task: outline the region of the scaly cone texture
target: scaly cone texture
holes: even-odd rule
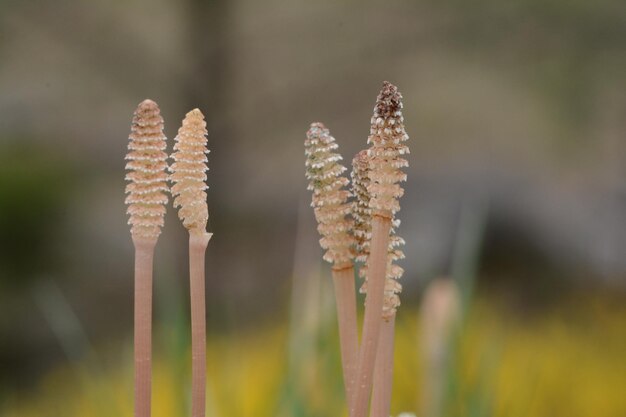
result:
[[[386,321],[390,320],[392,316],[396,314],[397,309],[400,305],[400,299],[398,294],[402,291],[402,285],[397,281],[402,277],[404,270],[394,262],[400,259],[404,259],[404,253],[399,247],[405,244],[403,239],[395,234],[395,229],[392,227],[390,234],[390,238],[388,258],[385,286],[385,293],[383,303],[383,309],[382,316]],[[364,294],[367,290],[366,285],[366,281],[360,289]]]
[[[372,145],[368,151],[370,158],[370,182],[367,188],[370,194],[370,207],[373,212],[377,211],[385,215],[394,216],[400,209],[398,199],[405,193],[399,183],[406,180],[406,174],[400,169],[408,166],[408,161],[400,156],[409,153],[408,146],[401,144],[408,139],[404,126],[404,119],[402,115],[402,97],[395,85],[385,81],[378,97],[371,123],[370,135],[367,142]]]
[[[356,261],[366,264],[369,253],[369,249],[371,236],[371,210],[369,206],[370,196],[367,187],[370,181],[368,176],[369,166],[369,159],[367,150],[362,150],[353,158],[351,175],[352,183],[352,192],[355,197],[353,204],[352,216],[354,220],[354,227],[353,232],[355,239]],[[362,278],[365,278],[365,269],[363,264],[359,271]]]
[[[164,151],[166,147],[166,138],[163,133],[164,123],[158,106],[153,100],[144,100],[137,108],[133,117],[129,144],[128,149],[126,169],[130,171],[126,176],[126,180],[130,181],[126,188],[127,197],[125,201],[128,206],[127,212],[130,217],[128,222],[131,226],[131,232],[134,237],[147,238],[156,238],[160,235],[166,210],[165,205],[168,199],[165,193],[168,192],[166,168],[167,168],[167,155]]]
[[[366,188],[369,194],[369,207],[372,214],[377,213],[392,217],[392,226],[390,231],[384,301],[383,306],[383,317],[387,320],[393,315],[400,304],[398,294],[403,287],[396,281],[403,275],[403,269],[394,263],[398,260],[404,258],[403,252],[398,248],[405,244],[403,239],[395,235],[395,230],[401,222],[395,218],[396,213],[400,210],[399,199],[404,193],[400,183],[406,180],[406,175],[401,169],[408,166],[408,161],[401,156],[409,153],[408,147],[402,143],[409,139],[405,130],[402,112],[402,97],[397,87],[386,81],[378,97],[371,123],[370,135],[367,142],[372,145],[367,152],[369,158],[368,171],[364,175],[370,179],[366,184]],[[366,286],[361,290],[366,292]]]
[[[206,183],[208,169],[207,164],[207,132],[204,117],[200,110],[194,109],[186,115],[175,139],[176,143],[172,157],[175,161],[170,168],[171,173],[170,180],[175,183],[172,187],[172,195],[175,196],[174,206],[179,208],[179,217],[182,221],[184,226],[191,232],[204,233],[206,228],[208,218],[207,195],[205,191],[208,187]]]
[[[351,174],[352,180],[352,189],[356,199],[353,208],[353,217],[355,221],[354,232],[356,243],[356,260],[363,263],[359,269],[359,276],[365,280],[359,292],[366,295],[367,290],[367,261],[369,254],[371,234],[371,219],[372,211],[370,207],[370,196],[367,188],[370,183],[370,158],[367,150],[362,150],[355,157],[352,163],[353,169]],[[406,243],[401,237],[396,235],[396,230],[400,224],[400,219],[393,219],[390,231],[383,309],[383,318],[388,321],[400,305],[399,295],[403,287],[397,281],[402,277],[404,270],[395,262],[405,257],[400,247]]]
[[[313,191],[312,205],[318,225],[318,230],[321,235],[320,246],[327,251],[322,258],[333,265],[350,265],[354,256],[353,251],[354,239],[351,233],[353,223],[350,216],[351,210],[351,204],[347,201],[350,196],[350,192],[343,188],[350,182],[342,174],[346,171],[345,167],[337,162],[343,160],[339,154],[332,152],[339,147],[329,132],[322,123],[313,123],[307,133],[307,137],[305,141],[306,167],[306,177],[310,181],[308,189]]]

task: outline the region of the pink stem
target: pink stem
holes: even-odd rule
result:
[[[353,398],[350,404],[350,417],[366,417],[368,403],[372,386],[372,381],[379,336],[382,321],[381,319],[383,303],[385,278],[386,272],[389,235],[391,224],[391,217],[375,213],[372,217],[372,237],[370,245],[370,254],[368,258],[368,281],[361,347],[359,351],[357,372],[353,390]]]
[[[151,417],[151,382],[152,374],[151,370],[152,296],[152,282],[154,249],[158,238],[146,238],[132,237],[135,248],[135,289],[134,295],[135,299],[134,320],[134,351],[135,373],[135,417]]]
[[[189,245],[190,275],[191,316],[192,338],[192,417],[204,417],[206,405],[206,324],[205,291],[205,253],[211,234],[205,233],[190,233]]]

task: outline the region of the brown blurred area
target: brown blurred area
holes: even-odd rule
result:
[[[335,136],[347,164],[366,143],[374,99],[384,79],[398,85],[404,96],[404,115],[411,146],[409,176],[402,205],[400,234],[407,240],[403,303],[416,303],[421,286],[432,277],[450,273],[464,213],[474,214],[485,227],[478,266],[479,291],[502,290],[524,307],[557,302],[566,291],[607,291],[623,303],[626,285],[626,4],[621,1],[514,0],[442,1],[254,1],[250,0],[0,1],[0,363],[2,384],[26,383],[68,352],[58,343],[58,333],[77,334],[46,316],[50,305],[68,305],[84,331],[79,337],[99,346],[131,335],[133,251],[124,206],[124,159],[132,111],[146,97],[159,102],[170,144],[186,111],[198,107],[206,114],[209,133],[209,230],[214,233],[207,257],[207,297],[210,329],[245,329],[250,323],[286,317],[292,274],[301,264],[318,266],[321,256],[304,176],[303,135],[312,121],[323,121]],[[167,298],[187,303],[186,233],[171,209],[157,248],[155,320],[168,318]]]

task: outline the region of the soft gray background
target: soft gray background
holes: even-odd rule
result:
[[[464,218],[484,224],[479,273],[481,289],[507,287],[524,306],[542,298],[552,302],[569,289],[605,288],[623,295],[626,278],[626,6],[623,1],[455,1],[170,1],[5,1],[0,1],[0,245],[0,363],[5,381],[24,381],[63,354],[46,314],[47,293],[62,293],[93,343],[131,336],[132,250],[123,202],[124,159],[132,110],[146,97],[160,103],[170,144],[186,111],[198,106],[208,117],[210,230],[215,233],[208,250],[208,301],[212,326],[243,326],[252,321],[285,316],[292,272],[318,265],[321,253],[305,186],[303,140],[310,121],[324,121],[338,141],[347,163],[365,145],[374,101],[383,79],[397,84],[404,95],[411,164],[401,216],[407,252],[404,303],[413,303],[425,281],[450,273]],[[186,300],[186,233],[171,210],[157,250],[156,291]],[[157,318],[168,311],[157,301]]]

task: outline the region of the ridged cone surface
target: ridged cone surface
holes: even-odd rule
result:
[[[133,236],[148,238],[159,237],[164,221],[165,205],[168,201],[167,192],[168,192],[166,168],[167,169],[166,138],[163,132],[164,123],[158,106],[154,101],[145,100],[137,107],[133,118],[129,140],[126,169],[130,171],[126,176],[126,180],[131,181],[126,187],[127,196],[125,201],[128,206],[127,213],[130,217],[127,223],[131,225],[131,232]]]
[[[353,165],[354,190],[357,198],[355,219],[357,223],[370,224],[371,220],[363,219],[363,216],[376,214],[391,217],[392,221],[389,244],[383,308],[383,318],[388,319],[394,315],[400,303],[399,294],[403,288],[397,281],[403,274],[403,269],[395,262],[405,257],[400,247],[404,245],[404,240],[394,233],[401,222],[394,217],[400,209],[399,198],[405,193],[400,183],[406,180],[406,175],[401,169],[408,166],[408,161],[401,156],[409,153],[408,147],[402,143],[409,139],[404,127],[404,120],[402,114],[402,96],[395,85],[385,81],[378,96],[371,121],[370,135],[367,142],[371,145],[368,151],[357,154],[357,160]],[[357,258],[365,264],[360,269],[361,278],[367,278],[366,262],[369,255],[369,240],[357,244]],[[372,235],[366,226],[357,225],[356,230],[363,227],[365,236]],[[367,292],[367,279],[361,287],[362,294]],[[367,206],[368,210],[363,209]]]
[[[351,184],[354,197],[352,216],[354,220],[354,227],[353,232],[355,239],[356,261],[365,263],[369,254],[369,248],[371,237],[371,219],[370,198],[367,188],[370,182],[368,175],[369,167],[369,157],[366,150],[362,150],[353,158],[351,176],[352,182]]]
[[[208,216],[207,195],[205,190],[209,188],[206,183],[208,169],[207,164],[207,132],[204,117],[200,110],[194,109],[186,115],[175,139],[174,152],[172,156],[174,162],[170,168],[171,173],[170,179],[174,184],[171,191],[174,197],[174,207],[180,207],[178,214],[183,224],[188,230],[202,233],[206,231]]]
[[[326,251],[323,257],[327,262],[339,265],[351,262],[354,256],[353,249],[354,239],[351,234],[353,225],[351,217],[351,205],[348,201],[350,192],[344,188],[349,182],[343,174],[347,169],[338,162],[343,159],[340,155],[334,152],[338,147],[334,139],[322,123],[313,123],[308,131],[305,142],[306,168],[306,177],[310,182],[308,187],[313,193],[311,205],[314,209],[315,216],[318,223],[318,230],[321,235],[320,244]]]
[[[371,222],[372,211],[370,207],[370,196],[367,189],[370,182],[370,157],[367,150],[363,150],[356,155],[352,162],[353,169],[351,174],[352,180],[352,189],[356,199],[353,208],[353,217],[355,221],[354,231],[356,242],[356,260],[363,263],[359,269],[359,276],[365,280],[359,292],[365,294],[367,290],[367,260],[370,254]],[[384,299],[383,304],[383,318],[387,320],[393,316],[400,304],[399,294],[403,288],[397,281],[402,277],[404,270],[395,263],[406,256],[400,248],[405,244],[403,239],[395,234],[401,220],[393,218],[392,223],[388,252]]]
[[[400,183],[406,180],[406,174],[400,169],[408,166],[408,161],[401,156],[409,153],[408,147],[402,143],[409,139],[404,127],[404,119],[402,115],[402,97],[396,86],[384,81],[382,89],[378,96],[371,123],[370,135],[367,142],[371,145],[368,151],[370,158],[370,182],[367,187],[371,197],[370,208],[374,211],[393,216],[400,210],[398,199],[405,193]]]

